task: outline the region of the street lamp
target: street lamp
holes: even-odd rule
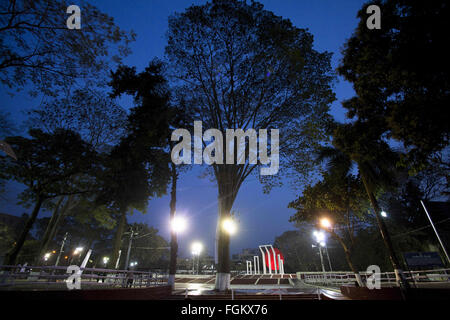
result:
[[[320,220],[320,224],[322,228],[326,229],[330,229],[332,226],[331,221],[327,218],[323,218]]]
[[[51,255],[51,253],[46,253],[44,256],[44,261],[48,261]]]
[[[385,218],[387,217],[387,213],[385,211],[381,211],[381,216]]]
[[[331,263],[326,244],[325,233],[322,231],[314,231],[313,234],[314,237],[318,246],[314,245],[311,246],[314,247],[318,247],[321,261],[321,264],[323,272],[325,272],[324,262],[323,261],[322,248],[326,248],[325,249],[329,263],[330,271],[332,271]]]
[[[237,229],[236,223],[230,218],[226,218],[222,223],[222,228],[230,235],[236,234],[235,233]]]
[[[103,262],[105,266],[105,268],[110,259],[109,257],[103,257]]]
[[[82,247],[77,247],[73,252],[72,256],[69,263],[70,264],[72,263],[74,256],[79,254],[85,249]]]
[[[194,272],[195,260],[195,256],[197,256],[197,275],[199,272],[199,256],[203,249],[203,244],[199,242],[194,242],[191,246],[191,251],[193,255],[193,274]]]
[[[185,230],[187,225],[186,220],[182,217],[175,217],[170,221],[171,228],[175,233],[179,233],[184,231]]]

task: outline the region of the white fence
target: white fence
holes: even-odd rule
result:
[[[167,284],[167,274],[159,272],[147,271],[149,272],[140,271],[88,268],[80,268],[81,287],[87,288],[110,287],[133,287],[133,288],[154,286]],[[48,287],[65,288],[67,280],[71,274],[67,272],[67,267],[62,266],[58,267],[50,266],[0,266],[0,287],[31,287]]]
[[[356,283],[356,277],[354,273],[345,271],[343,272],[297,272],[297,278],[308,284],[332,287],[338,287],[342,285],[352,285]],[[435,270],[412,271],[403,271],[404,275],[408,281],[413,286],[420,286],[421,284],[432,283],[446,283],[450,282],[450,269],[433,269]],[[381,286],[397,286],[395,272],[385,272],[380,274]],[[363,283],[371,274],[364,272],[359,272]]]

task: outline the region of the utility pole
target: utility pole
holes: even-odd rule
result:
[[[60,259],[61,256],[63,252],[65,243],[67,239],[68,236],[68,232],[66,232],[61,245],[59,253],[57,259],[55,263],[55,267],[58,266]]]
[[[128,247],[126,260],[125,263],[125,267],[126,269],[130,266],[128,265],[129,263],[130,254],[131,250],[132,242],[134,234],[134,230],[131,228],[130,238]]]

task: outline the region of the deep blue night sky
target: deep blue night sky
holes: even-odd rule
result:
[[[240,224],[238,232],[231,240],[231,252],[235,253],[244,248],[253,248],[260,244],[273,243],[274,239],[285,231],[295,229],[288,221],[289,217],[293,214],[293,210],[287,208],[287,204],[296,197],[301,190],[301,186],[294,187],[287,181],[283,187],[274,189],[270,194],[263,194],[261,185],[255,177],[249,177],[242,187],[234,205],[233,210],[239,213]],[[124,60],[125,64],[137,67],[140,72],[154,56],[163,58],[168,16],[174,12],[180,12],[192,4],[201,4],[207,1],[177,0],[100,0],[91,2],[102,11],[114,17],[115,23],[125,30],[134,30],[138,37],[132,45],[132,54]],[[359,0],[346,0],[342,1],[330,0],[268,0],[262,2],[266,9],[291,20],[296,27],[307,28],[314,36],[314,45],[316,50],[333,52],[332,64],[335,69],[341,56],[340,51],[345,42],[351,35],[357,24],[356,14],[365,1]],[[208,179],[199,177],[203,170],[200,165],[182,175],[179,182],[177,212],[182,213],[189,219],[189,228],[179,239],[181,252],[187,255],[190,243],[196,240],[202,241],[210,254],[214,254],[214,243],[217,214],[217,187]],[[135,213],[129,218],[129,222],[144,222],[159,229],[164,238],[169,239],[168,221],[169,211],[169,196],[150,201],[147,214]],[[39,99],[31,98],[22,93],[9,98],[4,88],[0,87],[0,107],[10,112],[18,127],[23,120],[22,111],[34,107],[39,103]],[[339,103],[353,95],[352,85],[340,79],[334,88],[338,100],[333,104],[331,112],[338,121],[345,121],[345,116]],[[20,185],[10,184],[4,199],[0,199],[0,212],[15,214],[20,214],[28,210],[16,205],[16,195]],[[131,100],[122,98],[124,108],[131,108]],[[80,1],[72,1],[74,5]]]

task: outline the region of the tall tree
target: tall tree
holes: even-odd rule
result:
[[[29,130],[31,138],[17,137],[9,137],[5,140],[16,150],[18,160],[4,157],[0,158],[2,170],[7,177],[25,185],[26,189],[20,195],[22,201],[29,204],[33,203],[33,210],[24,228],[15,245],[9,253],[6,260],[6,264],[14,264],[17,257],[36,219],[44,201],[63,195],[77,194],[89,191],[89,184],[83,183],[82,179],[77,183],[73,183],[71,178],[76,175],[85,176],[91,176],[96,165],[97,156],[92,147],[83,141],[78,134],[65,130],[60,130],[51,135],[38,130]]]
[[[327,230],[339,243],[343,248],[348,265],[355,274],[359,285],[362,286],[358,268],[354,263],[352,257],[357,241],[356,235],[360,225],[366,218],[368,210],[368,201],[361,181],[358,177],[351,174],[345,170],[346,163],[340,163],[339,172],[329,172],[324,174],[322,180],[313,185],[307,186],[304,190],[301,197],[290,203],[289,207],[297,210],[294,216],[290,217],[290,221],[299,222],[305,221],[319,224],[320,219],[327,218],[331,220],[333,224],[333,228]],[[334,167],[333,170],[338,169]]]
[[[133,208],[145,213],[148,203],[150,197],[163,194],[167,183],[167,178],[160,172],[158,163],[160,159],[152,150],[141,148],[135,144],[133,140],[127,137],[107,155],[104,164],[105,167],[99,178],[101,186],[101,190],[98,194],[97,203],[104,205],[117,213],[117,224],[110,263],[115,267],[121,245],[122,238],[127,222],[126,216]]]
[[[351,123],[338,125],[334,128],[333,137],[333,144],[336,148],[325,148],[321,158],[325,159],[328,158],[335,167],[352,169],[349,164],[354,163],[357,165],[358,171],[370,202],[372,206],[379,229],[399,284],[406,290],[410,287],[403,274],[400,264],[384,221],[381,216],[381,211],[376,195],[380,189],[388,189],[395,185],[396,170],[395,166],[399,159],[397,153],[393,152],[387,143],[381,139],[381,130],[376,121],[372,122],[365,122],[358,121]]]
[[[177,13],[169,18],[168,42],[166,52],[172,78],[185,99],[187,108],[195,120],[201,120],[205,127],[219,129],[224,137],[227,129],[281,129],[280,145],[282,154],[295,151],[297,159],[309,159],[310,154],[308,148],[313,148],[321,134],[321,125],[328,120],[327,111],[334,98],[330,88],[332,78],[329,53],[314,51],[312,35],[305,30],[293,26],[291,22],[263,9],[262,5],[257,2],[215,0],[200,6],[191,6],[182,13]],[[223,221],[231,217],[231,210],[241,185],[257,166],[246,159],[244,164],[236,164],[238,155],[234,154],[234,165],[225,165],[216,162],[212,164],[212,173],[218,185],[217,271],[216,280],[216,289],[223,290],[229,288],[230,271],[229,234],[220,227]],[[229,147],[224,144],[223,149],[225,155]]]
[[[450,118],[447,109],[450,102],[450,63],[447,53],[447,34],[450,27],[450,6],[447,1],[393,0],[385,0],[375,2],[381,7],[382,25],[380,29],[369,30],[366,25],[367,16],[366,9],[371,3],[366,3],[358,13],[360,21],[354,33],[344,46],[342,62],[337,71],[347,80],[353,83],[357,96],[343,103],[350,117],[356,117],[363,121],[376,118],[380,127],[388,135],[402,142],[408,150],[409,159],[422,163],[431,154],[448,146]]]
[[[50,134],[62,129],[75,131],[79,133],[83,140],[92,145],[93,148],[100,152],[108,151],[119,142],[126,132],[126,114],[125,110],[115,103],[113,99],[109,97],[102,91],[89,88],[76,89],[65,97],[58,97],[49,99],[45,101],[38,107],[28,112],[29,116],[28,123],[30,127],[40,129]],[[40,252],[46,252],[48,243],[54,238],[60,224],[69,213],[81,202],[87,203],[89,195],[78,196],[71,195],[59,197],[52,206],[52,217],[42,238]],[[96,210],[94,202],[89,202],[93,205],[88,211]],[[80,213],[85,211],[76,211]]]
[[[166,79],[162,76],[164,64],[157,60],[153,60],[143,72],[137,74],[135,68],[121,66],[112,76],[111,86],[113,87],[113,97],[125,93],[133,96],[136,105],[130,117],[131,132],[134,137],[139,140],[143,147],[155,149],[158,148],[164,155],[165,162],[160,161],[160,166],[161,172],[167,172],[170,179],[171,186],[170,197],[170,219],[173,220],[176,213],[176,206],[177,184],[180,171],[179,167],[172,163],[166,163],[170,160],[169,153],[173,143],[170,139],[170,129],[186,127],[188,122],[188,115],[183,105],[183,101],[180,101],[180,106],[176,107],[169,104],[170,96]],[[172,229],[170,244],[171,248],[170,252],[169,275],[168,283],[173,286],[175,277],[178,246],[176,232]]]

